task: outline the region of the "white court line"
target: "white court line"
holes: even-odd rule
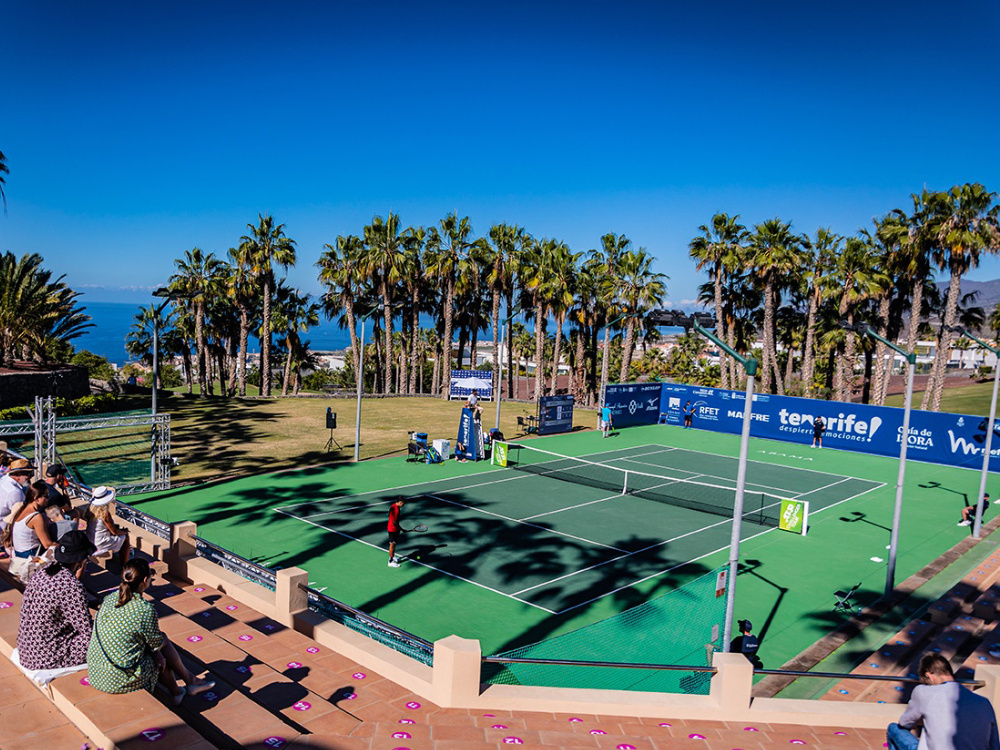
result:
[[[598,503],[605,502],[612,499],[622,497],[622,492],[614,495],[558,509],[522,518],[517,520],[522,522],[546,516],[557,514],[567,510],[571,510]]]
[[[654,549],[678,540],[727,523],[731,523],[733,519],[727,519],[710,525],[698,528],[676,537],[636,550],[629,552],[619,556],[555,578],[527,588],[514,592],[515,596],[574,576],[635,555],[649,550]]]
[[[844,482],[850,481],[853,477],[845,477],[838,482],[834,482],[830,484],[805,493],[800,494],[796,499],[800,499],[816,492],[828,489]],[[883,486],[885,486],[883,482]]]
[[[474,580],[463,577],[420,561],[410,559],[407,564],[416,564],[468,583],[500,595],[520,602],[551,614],[557,614],[555,611],[534,603],[519,599],[514,596],[485,585]],[[275,510],[289,517],[317,527],[327,531],[363,544],[370,547],[387,553],[387,549],[364,540],[322,525],[293,514],[284,512],[279,509]]]
[[[581,537],[559,531],[536,524],[526,523],[518,519],[471,506],[462,503],[437,496],[429,493],[425,493],[427,496],[439,501],[447,503],[513,522],[539,529],[549,533],[573,539],[593,545],[613,550],[619,552],[626,552],[625,550]]]

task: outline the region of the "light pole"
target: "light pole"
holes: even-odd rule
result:
[[[158,363],[158,343],[159,317],[166,305],[175,300],[189,298],[194,295],[175,291],[165,287],[161,287],[152,292],[153,297],[163,298],[163,302],[155,309],[153,317],[152,379],[152,394],[151,409],[153,417],[157,415]]]
[[[892,526],[890,534],[890,543],[884,595],[889,596],[894,588],[894,579],[898,548],[899,530],[901,515],[910,419],[916,359],[915,353],[909,353],[878,334],[869,326],[865,324],[846,325],[842,324],[843,328],[867,335],[882,343],[902,356],[908,365],[908,376],[905,400],[900,452]]]
[[[998,391],[998,384],[1000,384],[1000,350],[971,335],[966,329],[960,326],[949,326],[948,330],[970,339],[994,354],[997,358],[994,367],[994,377],[989,418],[984,449],[984,453],[979,490],[976,501],[976,510],[973,528],[973,538],[979,538],[981,530],[982,510],[981,500],[985,495],[987,483],[992,439],[995,420]]]
[[[627,313],[619,316],[605,325],[605,335],[604,350],[602,360],[602,369],[600,391],[600,405],[604,406],[604,391],[607,384],[609,360],[610,336],[610,327],[627,318]]]
[[[742,356],[719,338],[702,326],[701,323],[712,325],[715,317],[704,313],[688,315],[680,311],[658,311],[650,314],[648,321],[660,326],[677,326],[691,329],[713,342],[742,365],[747,375],[737,481],[735,496],[728,568],[729,584],[727,588],[727,596],[723,638],[723,647],[727,649],[731,640],[735,601],[736,578],[738,571],[744,502],[749,441],[755,376],[758,368],[757,359]]]
[[[498,373],[497,380],[497,385],[495,393],[496,407],[496,429],[499,430],[500,418],[500,407],[502,396],[502,384],[503,370],[500,362],[494,363]],[[513,319],[515,317],[527,311],[521,309],[519,306],[515,306],[514,310],[511,315],[506,318],[501,325],[501,335],[499,340],[502,348],[502,343],[505,339],[505,334],[506,328]],[[512,355],[508,348],[508,358]]]
[[[357,395],[354,461],[359,463],[360,457],[361,404],[363,389],[363,376],[364,356],[365,334],[365,322],[373,315],[383,311],[385,307],[383,303],[380,303],[370,311],[360,317],[360,324],[361,328],[360,339],[360,346],[357,379]]]

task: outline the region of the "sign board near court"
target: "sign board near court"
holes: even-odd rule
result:
[[[781,502],[781,513],[779,519],[779,529],[803,535],[807,534],[809,502],[800,500],[784,499]]]
[[[574,395],[556,395],[554,396],[542,396],[539,401],[538,424],[538,435],[545,435],[571,431],[573,426]]]

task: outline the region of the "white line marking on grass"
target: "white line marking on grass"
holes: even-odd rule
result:
[[[416,564],[456,579],[463,581],[492,592],[546,612],[550,614],[557,614],[555,611],[534,603],[519,599],[516,597],[473,580],[465,578],[421,561],[417,561],[410,559],[407,564]],[[322,525],[293,514],[284,512],[279,509],[274,510],[293,519],[318,527],[329,533],[333,533],[381,551],[387,553],[387,549],[364,540]]]
[[[514,518],[480,508],[476,508],[462,503],[434,495],[428,493],[428,496],[436,500],[475,511],[526,526],[536,528],[549,533],[581,541],[592,545],[606,548],[619,552],[625,552],[625,550],[588,539],[552,529],[537,524],[527,523]]]

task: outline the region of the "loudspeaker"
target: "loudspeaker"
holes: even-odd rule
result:
[[[337,428],[337,414],[333,412],[329,406],[326,413],[326,427],[332,430]]]

